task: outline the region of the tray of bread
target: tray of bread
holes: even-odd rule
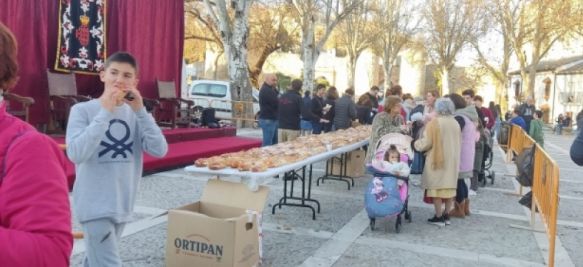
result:
[[[221,170],[230,168],[238,171],[257,172],[264,172],[271,168],[275,168],[286,165],[302,161],[313,156],[329,152],[356,143],[366,140],[370,137],[371,126],[358,126],[353,128],[317,135],[302,136],[293,141],[287,142],[265,147],[249,149],[249,150],[224,154],[207,158],[203,158],[197,159],[194,163],[195,166],[200,168],[207,167],[211,170]]]

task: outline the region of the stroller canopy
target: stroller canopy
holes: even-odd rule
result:
[[[411,148],[412,137],[403,134],[397,133],[390,133],[385,135],[380,138],[377,144],[370,144],[369,149],[374,149],[374,156],[372,160],[369,165],[376,169],[381,169],[381,163],[384,159],[386,151],[390,149],[391,145],[395,146],[401,155],[406,154],[411,161],[413,158],[413,152]]]

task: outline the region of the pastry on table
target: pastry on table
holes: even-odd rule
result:
[[[194,163],[195,166],[198,167],[206,167],[208,163],[208,158],[201,158],[197,159]]]
[[[252,165],[252,163],[248,162],[241,162],[238,166],[237,170],[238,169],[240,171],[249,171],[251,169]]]
[[[268,168],[264,161],[259,161],[254,163],[253,163],[250,169],[250,171],[255,172],[263,172],[267,170]]]
[[[227,165],[231,168],[238,169],[239,165],[244,161],[243,158],[239,157],[231,157],[227,159],[226,160]]]
[[[227,166],[224,162],[220,162],[219,161],[215,162],[212,162],[208,164],[208,168],[212,170],[218,170],[226,168]]]

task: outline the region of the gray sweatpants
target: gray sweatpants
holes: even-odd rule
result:
[[[119,253],[119,245],[122,233],[126,223],[114,223],[111,219],[101,219],[93,220],[82,223],[82,227],[84,232],[84,239],[86,247],[86,252],[83,264],[84,267],[92,267],[101,266],[105,267],[114,266],[122,266],[121,259]]]

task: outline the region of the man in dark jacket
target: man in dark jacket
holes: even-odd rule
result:
[[[278,113],[278,93],[275,87],[277,83],[277,76],[273,74],[265,74],[265,81],[260,90],[259,97],[259,104],[260,108],[259,115],[259,125],[262,129],[263,141],[261,146],[267,146],[277,144],[277,133],[278,123],[277,119]]]
[[[533,115],[536,110],[536,108],[534,104],[534,100],[530,95],[527,99],[526,103],[522,104],[519,109],[520,114],[519,114],[524,120],[526,124],[526,129],[530,129],[530,123],[533,118]]]
[[[325,103],[323,98],[326,92],[326,87],[320,83],[316,88],[311,104],[311,113],[313,116],[312,118],[313,134],[320,134],[322,131],[322,123],[325,122],[324,117],[324,111]]]
[[[335,107],[334,125],[336,129],[346,129],[352,126],[352,120],[357,119],[356,105],[354,101],[354,89],[350,88],[345,91],[345,93],[336,103]]]
[[[296,79],[291,82],[291,88],[279,98],[278,117],[279,122],[278,137],[279,142],[283,142],[295,140],[300,134],[300,117],[302,113],[302,109],[304,108],[303,101],[300,92],[302,85],[302,80]]]
[[[312,123],[313,115],[308,111],[311,111],[312,101],[311,93],[309,90],[305,90],[307,91],[304,91],[303,103],[304,109],[301,110],[305,111],[301,114],[300,131],[300,135],[302,136],[311,134],[313,130],[313,126]]]

